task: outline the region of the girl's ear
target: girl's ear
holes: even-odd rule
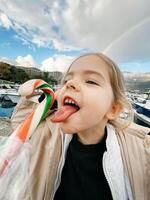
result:
[[[111,109],[106,115],[106,118],[107,116],[108,120],[112,120],[119,116],[119,115],[123,110],[123,106],[119,103],[114,103]]]

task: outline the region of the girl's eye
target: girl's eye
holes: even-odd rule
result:
[[[69,81],[64,79],[62,82],[62,84],[65,84]]]
[[[96,85],[97,85],[99,84],[94,81],[89,80],[87,81],[86,82],[86,83]]]

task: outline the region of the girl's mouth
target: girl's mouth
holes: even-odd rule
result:
[[[55,112],[54,113],[53,118],[52,116],[51,121],[56,123],[57,122],[63,122],[68,119],[71,115],[78,111],[80,108],[76,102],[71,98],[69,97],[65,97],[63,102],[63,106]]]

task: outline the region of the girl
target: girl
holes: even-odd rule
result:
[[[148,200],[150,192],[150,139],[148,135],[149,129],[142,127],[130,122],[117,119],[122,111],[126,108],[130,109],[130,106],[125,97],[124,90],[124,82],[120,71],[114,62],[104,55],[97,53],[92,53],[81,56],[74,61],[69,68],[63,80],[62,86],[57,93],[58,111],[46,118],[39,126],[36,130],[34,135],[29,139],[33,147],[30,169],[30,177],[28,185],[24,194],[24,199],[44,200],[72,200],[76,199],[81,200],[101,199],[126,200],[142,200],[140,199]],[[15,108],[12,118],[12,124],[14,129],[33,108],[36,105],[28,98],[21,101]]]

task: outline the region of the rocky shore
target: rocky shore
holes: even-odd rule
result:
[[[0,117],[0,136],[8,136],[12,133],[12,129],[10,123],[10,119],[8,118],[4,118]]]

